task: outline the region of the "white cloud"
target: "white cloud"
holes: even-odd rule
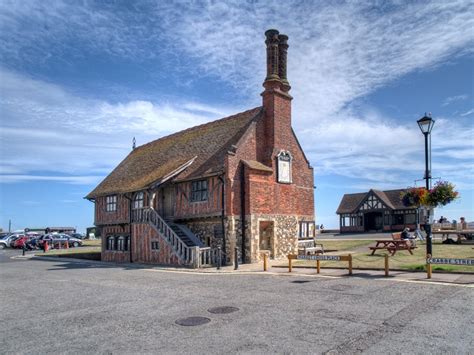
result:
[[[2,115],[0,121],[0,182],[8,182],[32,180],[60,181],[74,183],[87,183],[107,174],[130,152],[133,136],[137,136],[137,144],[140,145],[164,135],[215,119],[223,114],[236,112],[229,108],[210,107],[204,104],[177,100],[173,103],[169,102],[155,103],[147,101],[134,101],[113,104],[103,100],[82,98],[67,91],[60,86],[29,78],[2,68],[0,84]],[[74,175],[69,177],[57,176],[38,176],[34,174],[39,171]]]
[[[123,8],[114,3],[72,3],[56,2],[0,2],[0,53],[4,61],[23,70],[31,63],[49,65],[63,61],[65,66],[75,66],[71,61],[87,55],[103,55],[138,63],[148,60],[157,61],[150,77],[167,76],[171,70],[185,73],[187,78],[211,76],[234,86],[236,95],[248,98],[252,105],[258,103],[265,69],[264,30],[274,27],[289,35],[289,78],[292,85],[294,126],[318,174],[337,174],[374,183],[382,181],[388,186],[404,185],[423,173],[423,138],[416,128],[405,126],[372,110],[357,112],[348,108],[352,102],[413,71],[427,70],[472,50],[474,39],[473,3],[464,1],[392,3],[330,3],[265,1],[189,2],[184,3],[144,2]],[[134,134],[140,144],[162,135],[239,111],[231,107],[215,107],[198,100],[153,101],[140,98],[116,103],[99,98],[86,99],[52,83],[36,80],[4,69],[0,74],[3,136],[11,140],[2,145],[1,172],[22,178],[22,174],[44,168],[66,174],[89,176],[106,173],[128,153]],[[453,176],[467,185],[472,174],[472,156],[465,147],[472,141],[473,127],[447,119],[438,121],[433,135],[434,167],[444,176]],[[465,99],[463,94],[445,99],[445,105]],[[461,161],[463,169],[456,168],[457,164],[445,164],[442,159]],[[186,81],[175,85],[193,85]],[[472,110],[460,116],[469,116]]]
[[[464,94],[460,95],[458,95],[447,97],[443,102],[441,106],[447,106],[453,103],[466,100],[468,97],[468,95]]]
[[[474,109],[470,109],[472,110],[469,110],[465,112],[460,114],[460,116],[464,116],[462,117],[472,115],[474,113]]]
[[[84,184],[92,184],[100,182],[103,176],[58,176],[18,175],[0,175],[0,183],[12,183],[32,181],[50,181],[77,184],[83,185]]]

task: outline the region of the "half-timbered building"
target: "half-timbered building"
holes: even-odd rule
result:
[[[362,193],[345,194],[342,199],[336,213],[340,216],[340,232],[365,232],[400,231],[407,227],[413,230],[416,226],[417,211],[416,207],[405,207],[402,201],[402,195],[406,190],[402,189],[383,191],[371,189],[370,191]]]
[[[268,250],[272,257],[282,257],[297,250],[298,237],[308,237],[314,234],[313,170],[301,147],[291,126],[291,103],[290,88],[286,72],[288,37],[270,29],[266,33],[267,59],[267,76],[263,84],[262,105],[244,112],[166,136],[134,149],[86,198],[95,203],[95,225],[101,229],[102,241],[102,260],[197,266],[208,264],[213,260],[218,246],[224,253],[224,260],[233,262],[235,249],[242,262],[254,262],[259,260],[262,250]]]

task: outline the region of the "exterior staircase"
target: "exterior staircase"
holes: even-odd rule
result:
[[[193,247],[197,246],[199,247],[203,247],[205,246],[200,239],[196,236],[186,227],[182,225],[167,221],[167,223],[170,227],[185,244],[189,247]]]
[[[190,231],[185,226],[165,221],[154,209],[148,207],[132,210],[132,223],[146,223],[153,227],[172,248],[175,255],[180,259],[183,264],[194,268],[205,267],[210,267],[217,264],[217,250],[208,247],[204,247],[203,243]]]

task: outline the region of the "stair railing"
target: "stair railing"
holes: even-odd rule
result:
[[[132,210],[132,222],[139,223],[149,223],[156,231],[162,235],[165,240],[169,243],[178,257],[187,265],[195,267],[199,267],[199,261],[198,257],[199,253],[199,247],[191,247],[187,246],[156,211],[153,209],[147,207]]]
[[[200,247],[202,248],[199,248],[199,267],[207,267],[216,266],[218,263],[219,252],[217,248],[204,247]]]

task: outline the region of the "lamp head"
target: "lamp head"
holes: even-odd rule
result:
[[[428,115],[424,114],[426,115],[417,121],[417,122],[423,134],[430,134],[435,122],[436,121],[432,119],[430,115]]]

